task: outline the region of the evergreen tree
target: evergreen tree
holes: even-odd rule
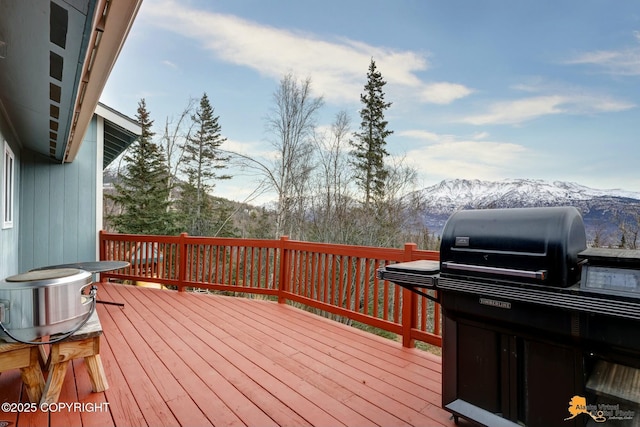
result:
[[[182,171],[187,176],[187,181],[183,186],[182,196],[178,206],[184,220],[184,226],[190,235],[209,235],[215,232],[212,217],[216,215],[209,194],[215,186],[212,180],[232,178],[228,175],[220,174],[220,170],[226,168],[229,157],[221,155],[219,148],[226,139],[221,134],[221,127],[218,121],[219,117],[214,115],[214,111],[205,92],[201,99],[199,106],[192,117],[195,131],[184,146],[183,166]]]
[[[364,205],[367,209],[371,202],[382,198],[384,191],[384,184],[388,174],[384,160],[389,153],[385,150],[386,138],[394,132],[386,129],[388,123],[384,118],[384,111],[391,106],[391,102],[385,102],[383,88],[386,83],[383,79],[381,73],[377,71],[375,62],[372,57],[367,76],[368,80],[360,97],[363,106],[360,111],[361,121],[359,132],[354,133],[354,140],[349,141],[353,148],[351,155],[353,156],[352,163],[355,168],[355,177],[357,184],[364,193]]]
[[[272,239],[274,234],[273,230],[274,226],[273,215],[264,207],[253,209],[249,214],[249,217],[242,237],[249,238],[268,239]]]
[[[217,237],[239,237],[239,230],[235,225],[233,219],[234,211],[233,204],[224,198],[212,198],[212,200],[214,215],[211,222],[212,226],[213,235]]]
[[[114,194],[106,196],[114,202],[119,208],[119,214],[110,215],[106,218],[118,232],[132,234],[158,234],[163,235],[175,233],[174,215],[169,211],[170,202],[169,198],[170,194],[168,183],[169,174],[167,170],[165,156],[161,148],[152,141],[153,134],[151,127],[153,123],[147,110],[145,101],[143,98],[139,103],[136,117],[141,127],[141,136],[132,144],[124,158],[125,170],[114,185],[116,190]]]
[[[208,235],[211,228],[210,218],[207,218],[207,213],[212,214],[212,207],[208,196],[205,197],[198,201],[198,192],[196,186],[190,181],[180,183],[180,194],[179,198],[176,202],[177,214],[178,214],[181,231],[186,232],[191,235],[199,236]]]

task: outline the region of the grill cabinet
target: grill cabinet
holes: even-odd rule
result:
[[[640,425],[640,391],[637,386],[640,377],[640,251],[622,254],[618,251],[587,250],[584,226],[580,213],[573,207],[461,211],[453,214],[445,226],[441,243],[439,273],[423,261],[391,265],[379,271],[379,276],[419,293],[427,289],[436,289],[443,312],[442,405],[456,417],[462,417],[481,425],[494,426],[581,426],[594,421],[587,413],[568,420],[570,400],[575,396],[584,397],[588,404],[618,405],[621,410],[635,411],[639,415],[622,425]]]

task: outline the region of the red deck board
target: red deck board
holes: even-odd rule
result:
[[[138,355],[142,356],[150,350],[143,346],[130,348],[121,331],[112,316],[113,311],[103,310],[100,314],[100,320],[103,328],[112,333],[105,335],[112,350],[112,356],[116,361],[127,383],[131,393],[130,400],[134,400],[142,413],[147,424],[151,426],[158,425],[180,425],[159,393],[152,381],[158,378],[149,378],[138,359]],[[122,324],[123,329],[127,329],[127,325]]]
[[[145,318],[158,327],[165,325],[178,327],[182,330],[179,335],[171,333],[172,338],[167,342],[176,348],[176,352],[182,356],[185,363],[191,366],[199,375],[219,396],[216,400],[208,401],[214,404],[222,403],[221,399],[228,401],[230,406],[250,425],[269,425],[269,421],[260,415],[262,407],[279,425],[308,425],[304,420],[276,399],[266,390],[261,387],[247,374],[234,366],[214,349],[222,350],[225,345],[221,342],[212,348],[196,336],[182,323],[178,322],[171,315],[161,318],[157,317],[154,321],[149,320],[155,316],[149,311],[145,311],[147,305],[151,305],[151,299],[142,297],[136,308],[145,314]],[[129,303],[135,303],[136,298],[132,294],[128,299]],[[221,369],[226,376],[219,374],[215,369]],[[158,298],[160,294],[147,294]],[[119,288],[119,290],[126,292],[128,288]],[[189,346],[181,345],[180,340]],[[228,421],[220,424],[229,425]],[[253,368],[248,372],[255,373]],[[197,388],[194,392],[201,393]],[[206,355],[206,360],[200,355]],[[172,315],[176,312],[174,308]]]
[[[324,410],[326,414],[320,414],[328,423],[335,424],[336,420],[346,425],[371,425],[371,421],[342,403],[334,396],[335,390],[329,389],[324,389],[313,384],[303,377],[304,371],[296,372],[293,365],[298,364],[278,351],[270,351],[268,342],[261,342],[259,337],[253,337],[245,332],[241,327],[236,327],[237,334],[233,337],[223,339],[229,347],[251,360],[273,376],[284,381],[302,397],[298,402],[294,402],[294,406],[314,404]],[[194,313],[215,318],[215,323],[220,324],[225,323],[225,317],[221,317],[218,313],[208,313],[205,309],[194,304],[192,308]],[[308,399],[306,403],[303,398]]]
[[[109,407],[104,393],[96,393],[92,392],[92,388],[87,368],[83,360],[77,359],[72,362],[77,394],[77,402],[83,404],[84,411],[80,410],[81,424],[85,427],[110,427],[114,426],[114,422],[108,409]]]
[[[425,404],[424,399],[426,395],[432,396],[434,402],[440,403],[440,396],[423,387],[421,377],[424,377],[424,371],[419,375],[414,376],[413,382],[404,384],[411,393],[396,386],[399,378],[395,375],[377,372],[375,376],[370,374],[369,365],[358,360],[347,354],[340,355],[340,347],[335,347],[335,342],[326,336],[328,330],[337,328],[340,335],[348,335],[355,330],[330,321],[323,330],[319,331],[313,323],[308,321],[303,323],[294,323],[284,336],[291,336],[293,329],[305,328],[297,332],[299,338],[305,345],[300,346],[300,350],[294,357],[303,360],[306,366],[323,368],[321,363],[325,363],[326,374],[334,377],[351,379],[350,386],[359,390],[359,395],[369,398],[382,394],[410,407],[399,407],[399,412],[405,415],[410,414],[414,407],[427,406],[431,408],[432,404]],[[394,350],[398,344],[386,340],[381,342],[381,347]],[[388,353],[381,352],[373,357],[385,358]],[[335,358],[340,358],[345,364],[333,364]],[[335,376],[336,369],[343,375]],[[261,327],[268,328],[265,321]],[[377,393],[371,393],[372,388]],[[412,353],[419,350],[411,350]],[[367,383],[367,387],[361,387]],[[381,349],[377,347],[376,352]]]
[[[144,426],[148,425],[140,408],[135,402],[134,394],[125,377],[113,354],[110,343],[109,335],[118,333],[114,330],[108,331],[106,329],[104,334],[101,338],[100,347],[100,352],[102,361],[109,386],[105,392],[98,394],[104,396],[109,405],[109,411],[113,419],[114,425],[119,426]],[[98,306],[98,312],[102,320],[107,316],[106,309],[102,306]],[[104,330],[104,323],[101,322]]]
[[[221,400],[221,396],[234,401],[234,406],[238,406],[240,412],[245,412],[245,408],[253,406],[251,400],[244,398],[231,386],[225,383],[224,378],[216,374],[213,368],[196,352],[188,351],[191,349],[209,353],[212,349],[197,345],[202,341],[190,342],[196,345],[196,349],[188,347],[189,343],[166,326],[171,325],[169,313],[155,313],[147,307],[154,306],[149,299],[145,299],[146,305],[136,299],[135,295],[127,295],[128,310],[122,310],[137,326],[147,341],[151,343],[153,349],[177,378],[203,411],[209,416],[212,423],[226,425],[244,425],[241,419],[228,407]],[[276,425],[266,416],[258,417],[259,408],[255,407],[250,416],[245,422],[249,425]],[[121,288],[124,294],[126,294],[126,288]]]
[[[144,338],[139,328],[142,324],[138,322],[133,323],[125,316],[125,310],[117,309],[110,312],[112,318],[118,325],[122,335],[132,349],[135,349],[135,356],[158,393],[176,419],[179,425],[202,425],[209,422],[192,399],[184,397],[187,393],[173,375],[171,371],[164,365],[163,360],[148,343],[155,336],[145,334]],[[133,388],[135,394],[142,387],[149,388],[145,385],[139,385]],[[166,347],[163,341],[160,348]],[[155,405],[154,401],[151,406]]]
[[[247,334],[254,333],[254,341],[262,343],[262,348],[266,351],[270,343],[276,343],[271,351],[265,354],[269,359],[277,362],[287,369],[293,369],[292,361],[287,362],[284,355],[298,353],[308,348],[310,344],[316,344],[314,338],[308,337],[314,334],[307,329],[307,335],[300,334],[302,340],[294,345],[301,350],[290,348],[283,349],[281,345],[284,339],[291,341],[289,325],[264,325],[267,320],[262,314],[257,318],[253,318],[257,312],[264,314],[264,311],[256,311],[254,306],[252,310],[243,311],[239,309],[237,304],[233,304],[235,298],[228,298],[224,299],[218,298],[216,306],[219,309],[207,316],[219,316],[218,323],[222,323],[226,319],[228,324],[233,324],[236,329],[243,324]],[[331,368],[326,374],[327,377],[332,379],[329,383],[321,381],[315,386],[319,388],[325,387],[325,391],[334,395],[338,389],[330,390],[331,382],[338,378],[335,374],[335,369]],[[409,419],[414,409],[399,403],[403,401],[400,398],[396,405],[397,408],[396,412]],[[306,366],[298,363],[296,375],[304,377],[310,366]],[[342,332],[348,335],[352,333],[358,334],[361,332],[348,327],[344,327]],[[368,407],[361,407],[361,413],[369,415],[373,409],[370,404]],[[206,310],[205,302],[201,299],[194,302],[201,307],[201,310]],[[416,394],[427,393],[430,390],[421,390],[421,386],[415,386]],[[220,307],[219,300],[233,305],[230,307]],[[393,387],[392,382],[385,384],[387,390]],[[270,334],[273,339],[265,341],[264,336]],[[424,425],[425,422],[433,423],[432,420],[423,420],[419,425]],[[363,369],[362,374],[366,371],[367,367],[364,363],[361,367]],[[257,332],[255,328],[264,329],[265,333]],[[432,405],[426,405],[421,401],[420,407],[428,406],[432,408]],[[322,376],[313,376],[312,378],[317,381]],[[388,407],[393,406],[394,402],[387,402]],[[329,348],[327,351],[335,353],[336,350]],[[264,303],[271,307],[276,303]],[[383,345],[389,345],[389,341],[383,341]],[[308,327],[303,321],[301,328]],[[308,313],[300,313],[304,316],[310,317]],[[421,417],[419,413],[414,413],[413,416]],[[230,322],[227,320],[233,318],[234,322]],[[443,410],[442,415],[448,416]],[[439,403],[439,394],[436,399]],[[285,329],[287,333],[280,332]],[[282,320],[282,315],[277,318]],[[322,339],[322,333],[318,336]],[[254,305],[259,302],[253,301]],[[335,324],[335,322],[330,322],[330,324]],[[372,378],[374,383],[376,378]],[[288,310],[294,310],[289,307]]]
[[[402,368],[403,372],[408,370],[424,374],[424,368],[440,373],[441,371],[440,358],[425,352],[413,349],[403,349],[399,352],[399,345],[394,345],[387,339],[368,334],[353,334],[344,332],[351,331],[351,327],[317,316],[308,317],[308,313],[298,310],[294,310],[287,313],[287,318],[294,317],[300,320],[291,322],[290,329],[298,332],[305,336],[309,333],[314,333],[323,341],[338,349],[343,345],[345,350],[361,350],[366,347],[369,351],[361,352],[361,357],[368,358],[372,355],[386,366],[395,365]],[[277,323],[281,323],[280,312],[271,310],[263,313]],[[252,304],[272,304],[270,302],[248,300],[240,302],[240,304],[248,303]],[[282,306],[281,309],[291,310],[290,306]],[[354,342],[362,344],[361,346],[353,346]],[[253,308],[252,313],[261,313]],[[348,353],[352,356],[358,357],[358,354]],[[413,374],[408,377],[414,378]]]
[[[242,343],[230,333],[220,328],[228,325],[212,324],[213,327],[205,329],[200,325],[207,319],[199,317],[189,310],[189,305],[196,301],[192,297],[202,298],[206,296],[189,294],[171,294],[164,292],[156,294],[167,301],[181,307],[181,310],[174,310],[173,315],[180,319],[179,324],[196,335],[222,355],[224,359],[219,369],[230,363],[242,370],[249,373],[254,380],[291,408],[301,414],[310,424],[327,425],[341,425],[339,421],[312,401],[305,398],[303,393],[307,391],[307,385],[298,378],[289,378],[289,382],[283,382],[280,377],[269,372],[274,363],[259,354],[245,354],[249,351],[249,347],[243,347]],[[211,313],[215,312],[216,307],[211,307]],[[189,313],[190,317],[186,317],[184,313]]]
[[[12,370],[0,373],[0,403],[9,402],[11,403],[20,402],[21,385],[22,383],[19,370]],[[11,411],[7,412],[0,410],[0,422],[5,422],[9,425],[15,425],[19,413]]]
[[[403,358],[408,356],[415,360],[416,353],[425,353],[419,350],[407,349],[403,352],[398,352],[399,345],[386,340],[377,343],[375,339],[371,339],[374,343],[367,343],[363,348],[355,349],[353,345],[347,345],[358,338],[360,334],[353,334],[353,328],[320,318],[319,322],[314,319],[309,319],[307,313],[296,313],[302,315],[299,322],[293,322],[287,326],[286,335],[291,338],[298,337],[304,345],[303,351],[308,351],[312,348],[317,349],[323,355],[330,353],[330,359],[338,359],[351,366],[364,372],[369,372],[371,363],[380,366],[383,370],[376,372],[376,378],[385,380],[392,385],[398,385],[401,381],[404,389],[413,390],[415,395],[424,398],[425,393],[432,397],[432,402],[439,405],[441,384],[440,379],[440,370],[434,371],[439,375],[433,375],[423,364],[418,370],[407,373],[406,365],[410,363]],[[261,328],[276,334],[275,339],[281,339],[283,335],[275,326],[280,321],[278,316],[273,317],[269,311],[255,311],[251,313],[261,313],[262,320],[260,325],[256,324],[255,328]],[[429,360],[427,366],[431,366],[434,362]],[[268,325],[269,320],[274,323]],[[235,310],[235,306],[229,309]],[[339,341],[343,342],[336,346]]]
[[[331,348],[313,351],[311,344],[317,344],[314,337],[299,335],[297,348],[291,347],[286,351],[282,351],[282,345],[276,344],[292,337],[272,326],[258,323],[259,319],[250,319],[250,312],[235,311],[225,306],[214,315],[220,316],[219,321],[233,316],[251,321],[238,328],[256,341],[267,335],[254,328],[270,329],[272,340],[267,340],[261,348],[263,355],[285,367],[302,378],[306,378],[314,382],[314,386],[338,398],[343,402],[352,397],[355,393],[365,397],[355,409],[365,417],[370,415],[379,408],[385,408],[387,416],[395,413],[395,417],[382,420],[383,425],[390,425],[396,423],[402,419],[406,422],[412,423],[411,417],[424,418],[418,413],[411,407],[406,405],[406,399],[414,396],[407,393],[398,393],[400,390],[395,387],[392,382],[384,383],[366,372],[366,366],[361,364],[359,368],[349,367],[340,371],[343,375],[336,375],[336,368],[333,363],[335,356],[326,356],[324,351],[337,352]],[[413,403],[422,407],[426,405],[423,400],[415,398]],[[310,369],[321,375],[308,375]],[[310,356],[303,354],[311,349]],[[367,405],[363,403],[368,400],[372,402]],[[344,386],[345,382],[349,384],[349,388]],[[416,389],[420,392],[420,387],[416,385]],[[271,348],[269,343],[276,343]],[[370,385],[377,385],[373,389]],[[376,389],[383,389],[383,393]],[[358,399],[351,399],[352,403]],[[353,332],[350,328],[347,332]],[[422,424],[429,420],[423,420]],[[309,330],[308,325],[304,326]]]
[[[7,420],[19,427],[31,425],[133,426],[196,425],[284,425],[288,426],[331,425],[380,425],[455,426],[447,412],[440,408],[441,363],[439,357],[419,350],[402,348],[400,344],[303,311],[290,306],[259,300],[166,291],[111,284],[100,284],[99,299],[124,303],[124,308],[112,305],[99,305],[98,310],[104,331],[101,343],[101,355],[110,388],[104,393],[92,393],[84,361],[78,359],[70,366],[60,401],[88,403],[108,403],[107,411],[91,412],[16,414],[0,413],[0,421]],[[0,374],[0,402],[25,401],[18,370]]]

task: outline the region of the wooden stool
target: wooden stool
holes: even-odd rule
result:
[[[40,402],[45,387],[45,383],[40,364],[38,345],[33,345],[18,343],[8,343],[0,342],[0,372],[15,369],[20,369],[22,380],[26,387],[27,394],[30,402],[35,403]]]
[[[97,312],[94,312],[85,325],[70,337],[60,342],[52,344],[47,362],[48,376],[40,403],[54,403],[58,400],[70,360],[83,357],[88,370],[93,392],[101,392],[109,388],[99,353],[102,330]]]

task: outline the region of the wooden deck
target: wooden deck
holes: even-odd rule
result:
[[[282,304],[260,300],[158,290],[111,284],[100,284],[99,300],[125,303],[124,307],[99,304],[98,311],[104,330],[101,345],[101,355],[110,388],[104,393],[92,393],[84,361],[74,361],[67,375],[59,401],[73,404],[53,412],[15,413],[0,412],[0,426],[4,420],[12,426],[146,426],[312,426],[400,426],[455,426],[448,413],[441,409],[441,362],[439,357],[419,350],[403,348],[400,344]],[[26,402],[18,370],[0,373],[0,402]]]

